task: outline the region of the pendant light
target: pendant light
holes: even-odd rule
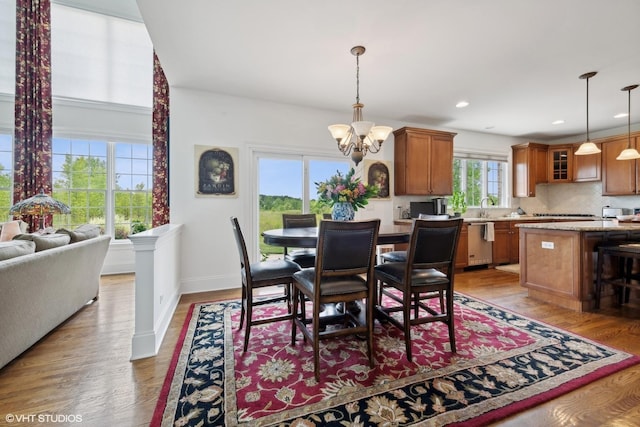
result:
[[[631,148],[631,136],[630,125],[631,121],[630,116],[630,103],[631,105],[630,96],[630,91],[638,87],[638,85],[631,85],[620,89],[623,91],[627,91],[628,93],[628,143],[627,148],[620,153],[616,159],[619,160],[631,160],[640,158],[640,154],[635,148]]]
[[[362,111],[364,104],[360,103],[359,92],[359,57],[365,53],[365,47],[361,46],[356,46],[351,49],[352,55],[356,56],[356,102],[353,106],[353,116],[351,125],[338,124],[327,126],[332,136],[337,142],[338,148],[345,156],[350,155],[356,166],[368,152],[375,153],[379,152],[383,143],[387,138],[393,129],[387,126],[377,126],[372,122],[364,121]]]
[[[578,77],[581,79],[585,79],[587,91],[586,92],[586,132],[587,138],[585,142],[580,145],[578,149],[574,154],[577,155],[587,155],[600,153],[601,151],[594,143],[590,141],[589,134],[589,79],[597,74],[597,72],[588,72]]]

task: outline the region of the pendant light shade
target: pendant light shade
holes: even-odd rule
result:
[[[589,134],[589,79],[597,74],[597,72],[588,72],[578,77],[581,79],[586,79],[586,133],[587,137],[585,142],[580,145],[578,149],[575,153],[575,155],[587,155],[600,153],[601,151],[594,143],[590,141]]]
[[[631,147],[630,126],[631,121],[630,114],[630,104],[631,106],[630,96],[631,90],[632,90],[638,87],[638,85],[631,85],[620,89],[628,92],[628,112],[627,116],[628,120],[628,141],[627,148],[620,153],[616,159],[619,160],[632,160],[640,158],[640,154],[636,149]]]

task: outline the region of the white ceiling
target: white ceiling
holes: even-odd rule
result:
[[[597,70],[598,74],[589,81],[589,118],[590,132],[627,126],[626,118],[613,119],[613,115],[627,111],[627,94],[619,89],[640,82],[640,0],[325,0],[321,1],[265,0],[136,0],[171,86],[181,87],[342,112],[347,123],[351,117],[351,104],[355,103],[356,61],[349,51],[354,45],[364,45],[368,51],[360,58],[360,101],[365,104],[364,117],[385,125],[384,119],[445,128],[479,131],[545,141],[576,135],[584,138],[586,127],[586,81],[578,78],[583,73]],[[632,123],[640,123],[640,88],[632,92]],[[464,99],[471,104],[462,110],[454,105]],[[551,125],[557,119],[566,120],[564,125]]]

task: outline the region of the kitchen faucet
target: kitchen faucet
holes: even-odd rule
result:
[[[488,206],[488,203],[491,203],[491,205],[494,205],[493,199],[490,197],[485,197],[481,199],[480,204],[480,208],[479,217],[482,218],[488,218],[488,213],[486,210]],[[483,204],[486,200],[487,203],[487,207],[484,208],[483,209]]]

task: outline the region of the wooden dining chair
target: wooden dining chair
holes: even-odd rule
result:
[[[306,248],[290,250],[288,247],[284,247],[284,255],[285,259],[296,263],[301,267],[304,268],[312,267],[315,263],[316,250],[313,248]],[[283,228],[292,228],[317,227],[317,218],[315,214],[282,214],[283,224]]]
[[[293,262],[281,259],[270,261],[255,262],[250,263],[245,241],[237,217],[231,217],[231,222],[240,258],[240,262],[242,282],[242,300],[239,330],[243,327],[246,312],[246,325],[243,352],[247,350],[251,327],[257,325],[278,321],[288,320],[292,319],[291,290],[294,273],[300,270],[300,266]],[[253,319],[253,307],[266,304],[272,304],[284,301],[287,305],[287,314],[257,319]],[[282,285],[282,292],[275,295],[254,300],[254,290],[276,285]]]
[[[380,264],[375,267],[378,297],[376,302],[375,313],[380,319],[388,321],[404,332],[407,359],[412,362],[411,333],[411,326],[432,322],[443,322],[448,325],[449,339],[452,352],[456,352],[453,310],[453,297],[455,265],[455,259],[463,218],[441,220],[427,220],[415,219],[405,262],[389,262]],[[445,305],[441,302],[439,311],[430,305],[427,300],[440,296],[444,293]]]
[[[361,335],[366,336],[370,368],[374,367],[373,354],[373,309],[375,294],[374,270],[377,239],[379,231],[380,219],[364,221],[321,221],[316,252],[316,263],[314,268],[303,269],[293,274],[293,314],[291,344],[295,345],[297,329],[301,329],[305,342],[307,338],[313,343],[314,359],[314,373],[316,380],[320,381],[319,366],[319,340],[346,335]],[[324,305],[353,302],[365,299],[365,319],[347,310],[326,321],[342,323],[342,328],[322,328],[320,314]],[[310,300],[312,308],[309,318],[305,306],[305,300]]]
[[[406,262],[407,251],[403,250],[399,250],[397,251],[390,251],[382,253],[380,256],[382,262]],[[433,215],[420,213],[418,219],[439,220],[449,219],[449,215],[447,214]]]

